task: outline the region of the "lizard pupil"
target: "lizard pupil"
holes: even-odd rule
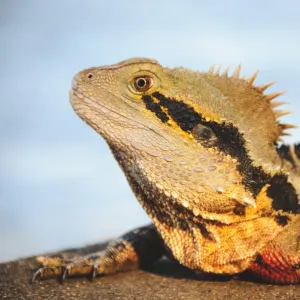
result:
[[[144,77],[139,77],[135,78],[134,82],[134,86],[136,90],[140,92],[144,92],[151,88],[152,84],[152,79],[150,77],[146,76]]]
[[[146,84],[146,80],[142,78],[143,79],[138,79],[137,84],[137,85],[139,88],[143,88]]]

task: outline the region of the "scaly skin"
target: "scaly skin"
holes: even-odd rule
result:
[[[228,77],[227,70],[221,75],[212,68],[205,74],[181,68],[173,69],[163,68],[156,61],[142,58],[127,60],[115,65],[86,69],[75,76],[70,94],[70,101],[76,113],[105,139],[124,172],[134,193],[154,224],[123,236],[105,251],[70,263],[62,259],[40,257],[43,267],[37,271],[33,279],[39,276],[85,274],[110,274],[138,267],[143,264],[152,262],[168,252],[182,264],[191,269],[220,274],[236,274],[247,270],[263,281],[280,284],[294,284],[300,282],[299,226],[300,222],[299,207],[300,181],[300,145],[294,147],[276,146],[285,130],[293,126],[280,123],[276,118],[286,112],[273,110],[279,103],[270,102],[282,93],[265,95],[264,91],[270,84],[259,87],[253,85],[256,73],[246,80],[239,78],[240,67],[236,68],[232,76]]]

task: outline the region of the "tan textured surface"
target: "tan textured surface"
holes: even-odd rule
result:
[[[300,285],[296,286],[275,286],[234,279],[229,280],[204,276],[205,277],[196,276],[190,271],[168,262],[164,261],[159,263],[149,271],[134,271],[109,277],[97,278],[96,282],[92,283],[86,278],[75,278],[69,279],[62,285],[55,279],[39,281],[32,285],[29,284],[29,279],[32,273],[31,269],[37,267],[34,258],[30,258],[0,265],[0,299],[32,299],[36,300],[43,299],[60,300],[91,299],[99,300],[114,299],[183,299],[187,300],[192,299],[266,299],[270,300],[275,299],[300,299]],[[83,254],[101,249],[99,245],[78,250],[62,252],[67,255],[74,253]]]

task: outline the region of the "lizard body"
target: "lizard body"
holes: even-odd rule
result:
[[[141,58],[127,60],[114,65],[88,69],[80,72],[74,77],[69,99],[76,113],[106,140],[140,203],[155,224],[127,234],[103,251],[74,262],[42,257],[38,260],[45,266],[38,270],[34,276],[62,275],[83,274],[110,274],[153,262],[167,251],[180,263],[191,269],[220,274],[236,274],[247,270],[264,281],[282,284],[300,283],[300,207],[299,203],[300,187],[300,145],[279,147],[278,143],[285,130],[294,126],[278,122],[278,117],[287,112],[273,109],[281,103],[272,101],[282,93],[265,94],[265,90],[272,84],[257,87],[253,83],[257,73],[246,79],[239,78],[240,66],[236,68],[232,76],[228,76],[227,70],[222,74],[212,67],[206,74],[181,68],[170,69],[163,67],[154,60]]]

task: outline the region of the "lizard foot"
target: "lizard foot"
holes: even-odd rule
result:
[[[62,283],[68,276],[79,275],[92,275],[92,282],[97,275],[109,275],[120,272],[136,269],[141,266],[151,263],[159,258],[163,254],[164,248],[161,239],[153,225],[149,225],[132,231],[124,235],[119,239],[108,245],[108,246],[105,250],[86,256],[72,260],[56,257],[37,257],[37,261],[42,265],[33,275],[31,280],[32,284],[38,278],[52,277],[61,276]]]
[[[79,259],[72,261],[56,257],[46,257],[42,256],[37,258],[37,261],[43,266],[37,270],[32,276],[31,283],[35,283],[36,279],[41,278],[57,276],[61,276],[62,283],[68,276],[77,275],[87,275],[92,274],[92,281],[94,281],[95,277],[99,274],[104,271],[99,269],[99,264],[96,259],[94,263],[91,257],[87,257]],[[102,259],[101,258],[100,252],[98,259]],[[93,256],[95,257],[95,253]]]

